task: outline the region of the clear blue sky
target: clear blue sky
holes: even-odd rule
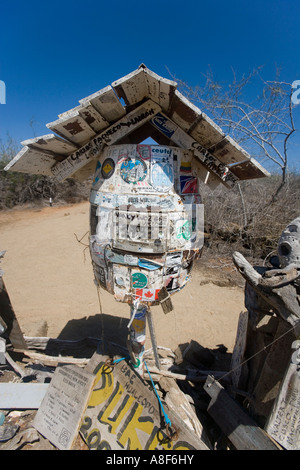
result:
[[[300,78],[299,46],[300,42],[300,0],[229,0],[225,1],[179,0],[142,0],[113,1],[101,0],[37,0],[2,0],[0,9],[1,21],[0,37],[1,41],[0,68],[0,79],[6,83],[6,105],[0,105],[0,139],[5,140],[7,133],[18,142],[32,137],[49,133],[45,124],[57,119],[57,115],[77,105],[78,100],[108,85],[135,69],[142,63],[161,76],[170,78],[168,70],[177,77],[194,86],[201,82],[201,75],[210,66],[217,80],[232,80],[232,67],[239,75],[246,74],[256,67],[263,65],[263,76],[265,80],[275,79],[275,67],[280,66],[282,80],[292,82]],[[300,170],[300,146],[296,136],[293,140],[295,145],[292,151],[293,160]],[[300,126],[300,105],[295,111],[296,121]]]

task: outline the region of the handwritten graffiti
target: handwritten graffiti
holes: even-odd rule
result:
[[[102,362],[97,368],[96,381],[80,430],[86,442],[90,449],[105,450],[181,450],[195,450],[194,446],[185,441],[183,434],[181,440],[173,441],[169,439],[164,429],[161,429],[161,416],[155,399],[149,389],[142,384],[141,380],[125,361],[112,370]]]

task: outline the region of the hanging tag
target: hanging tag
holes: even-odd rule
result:
[[[165,286],[158,292],[158,299],[160,303],[165,314],[166,314],[173,310],[174,309],[173,306],[170,296]]]

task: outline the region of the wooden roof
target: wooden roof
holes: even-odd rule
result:
[[[54,176],[60,181],[69,178],[86,179],[94,173],[95,159],[106,145],[129,143],[139,143],[150,137],[160,145],[169,145],[193,150],[205,182],[210,183],[220,182],[231,188],[236,181],[270,176],[268,172],[229,136],[224,134],[221,129],[206,115],[184,97],[177,89],[177,83],[159,76],[142,64],[138,69],[91,95],[80,100],[78,106],[59,115],[57,120],[46,125],[52,133],[22,142],[23,148],[7,166],[6,170],[35,174]]]

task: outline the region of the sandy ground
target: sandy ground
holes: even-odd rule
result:
[[[129,306],[116,302],[112,296],[101,288],[99,300],[94,280],[89,251],[82,243],[88,244],[89,216],[89,202],[76,205],[38,209],[28,209],[0,212],[0,251],[7,250],[0,266],[4,271],[4,281],[23,333],[29,336],[49,336],[53,338],[77,339],[86,336],[101,337],[103,333],[110,340],[124,343],[130,311]],[[195,340],[203,346],[213,349],[222,344],[232,351],[235,340],[239,313],[245,309],[243,288],[234,286],[229,282],[217,282],[227,277],[226,268],[229,273],[234,270],[233,266],[226,264],[219,270],[214,269],[214,276],[200,260],[193,272],[192,280],[183,290],[172,297],[175,310],[165,315],[160,307],[153,307],[152,312],[158,345],[168,347],[175,351],[177,346]],[[146,347],[151,347],[150,338],[148,333]],[[77,241],[76,237],[83,240],[81,244]]]

